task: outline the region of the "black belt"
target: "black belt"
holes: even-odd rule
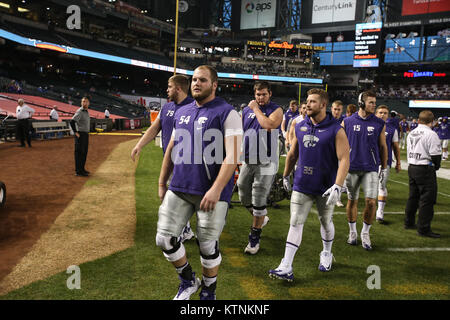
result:
[[[409,166],[418,167],[433,167],[433,165],[432,164],[428,165],[428,164],[421,165],[409,164]]]

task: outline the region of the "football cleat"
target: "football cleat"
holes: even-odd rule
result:
[[[340,201],[342,200],[338,200],[336,203],[336,206],[340,207],[344,207],[344,204]]]
[[[295,279],[294,278],[292,267],[288,268],[289,269],[284,268],[280,265],[278,268],[269,270],[269,277],[273,279],[279,279],[291,282]]]
[[[352,245],[356,245],[357,243],[357,233],[355,232],[350,232],[349,235],[347,242],[348,244]]]
[[[199,278],[195,278],[195,272],[193,272],[193,280],[186,280],[179,276],[180,282],[179,289],[177,294],[174,298],[173,300],[189,300],[191,295],[198,291],[199,288],[201,283]]]
[[[183,243],[188,240],[192,239],[195,235],[191,228],[187,226],[185,226],[183,230],[182,234],[180,238],[180,241]]]
[[[320,261],[318,269],[323,272],[327,272],[331,270],[332,262],[334,259],[334,257],[332,253],[331,252],[323,251],[320,254]]]
[[[361,237],[362,245],[363,248],[369,251],[373,249],[372,248],[369,233],[361,233]]]
[[[249,242],[244,251],[244,253],[248,253],[253,255],[257,253],[259,250],[260,245],[259,242],[259,237],[249,235]]]

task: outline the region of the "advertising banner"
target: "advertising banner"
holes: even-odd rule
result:
[[[276,12],[277,0],[243,0],[241,3],[241,15],[240,30],[249,29],[268,28],[275,27],[276,21]]]
[[[402,5],[402,16],[415,15],[419,15],[433,13],[450,11],[450,0],[403,0]]]
[[[351,21],[355,20],[356,4],[357,0],[314,0],[312,10],[312,24],[325,23],[337,22],[346,21]]]

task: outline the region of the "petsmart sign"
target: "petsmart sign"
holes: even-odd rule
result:
[[[312,13],[312,24],[325,23],[347,21],[351,21],[355,20],[356,4],[357,0],[314,0],[313,4]]]
[[[241,3],[241,15],[240,30],[249,29],[268,28],[275,27],[276,15],[276,0],[243,0]]]

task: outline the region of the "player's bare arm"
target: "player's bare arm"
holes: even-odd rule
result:
[[[172,138],[169,143],[163,159],[158,185],[159,185],[158,191],[158,195],[161,201],[164,199],[165,194],[167,191],[167,182],[173,170],[174,165],[172,161],[172,157],[171,156],[174,145],[174,143],[173,138]]]
[[[260,109],[258,104],[256,100],[252,100],[249,105],[249,106],[254,112],[257,119],[259,123],[263,129],[270,130],[278,128],[281,124],[283,117],[283,112],[281,108],[279,108],[275,111],[269,115],[269,117],[265,116],[261,110]]]
[[[384,126],[379,137],[378,144],[379,144],[380,154],[381,165],[382,169],[386,169],[387,167],[388,150],[386,142],[385,132],[386,126]]]
[[[339,163],[335,184],[338,184],[339,186],[343,186],[346,176],[347,176],[350,164],[350,149],[348,139],[344,129],[340,129],[336,135],[335,143],[336,147],[336,153]]]
[[[205,195],[202,200],[200,204],[200,209],[207,212],[213,211],[216,205],[220,198],[222,191],[229,181],[231,177],[234,173],[238,163],[241,147],[242,139],[242,135],[235,135],[231,136],[225,137],[225,148],[226,156],[222,164],[218,175],[216,179],[211,187]]]
[[[393,147],[394,155],[396,159],[396,164],[395,168],[397,173],[401,171],[401,167],[400,150],[399,143],[397,142],[393,142]]]
[[[161,123],[159,118],[157,118],[152,124],[149,129],[147,129],[145,133],[138,142],[131,152],[131,157],[134,162],[136,160],[135,159],[140,153],[143,147],[145,146],[152,141],[161,130]]]
[[[283,174],[284,178],[290,175],[294,168],[299,156],[299,154],[298,141],[294,133],[294,136],[292,140],[292,145],[286,157],[285,168]]]

